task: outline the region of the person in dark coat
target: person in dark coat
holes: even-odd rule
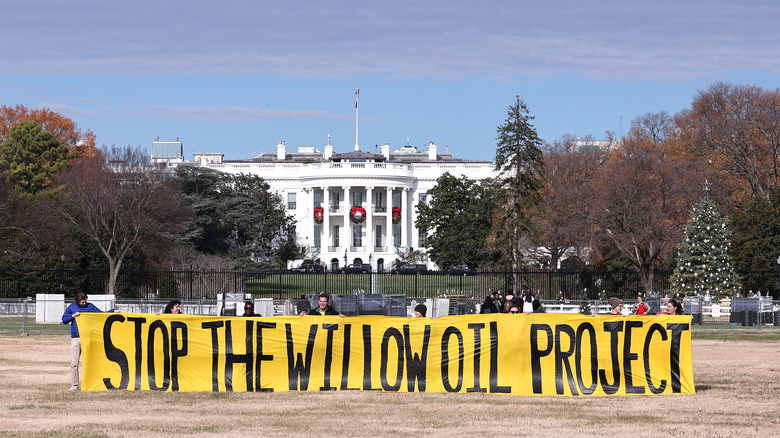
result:
[[[480,311],[481,314],[500,313],[496,307],[496,304],[493,295],[487,295],[482,305]]]
[[[248,317],[254,317],[261,316],[254,313],[254,304],[250,301],[246,301],[245,303],[244,310],[244,314],[241,316]]]
[[[320,316],[335,315],[339,315],[339,313],[329,305],[329,296],[326,292],[322,292],[319,296],[318,301],[318,306],[307,313],[307,315],[316,315]]]

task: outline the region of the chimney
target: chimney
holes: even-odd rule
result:
[[[391,159],[390,158],[390,147],[388,143],[385,143],[385,144],[381,146],[381,153],[385,158],[387,160]]]
[[[277,160],[283,161],[286,157],[286,146],[283,140],[277,145]]]
[[[327,139],[327,143],[324,147],[324,151],[323,158],[326,160],[330,159],[333,153],[333,145],[331,145],[330,140],[330,135],[329,133]]]
[[[437,159],[437,145],[433,142],[431,141],[428,147],[428,159],[432,161],[436,161]]]

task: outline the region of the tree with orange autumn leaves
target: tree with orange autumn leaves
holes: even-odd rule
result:
[[[639,275],[646,293],[657,291],[654,274],[659,268],[664,268],[681,237],[693,203],[702,196],[706,175],[705,160],[678,160],[673,157],[679,147],[677,135],[679,131],[673,117],[663,112],[646,114],[634,120],[630,132],[619,146],[610,151],[609,158],[593,175],[591,199],[580,199],[580,204],[587,212],[588,220],[601,244],[612,243],[633,264]]]
[[[8,139],[13,127],[24,121],[30,120],[35,122],[43,128],[43,130],[51,134],[62,144],[68,147],[71,154],[77,159],[86,156],[95,156],[98,152],[95,135],[91,130],[82,131],[73,120],[47,108],[30,109],[22,105],[10,106],[2,105],[0,109],[0,143]]]
[[[748,86],[717,82],[695,96],[689,109],[678,114],[678,122],[681,151],[689,156],[700,156],[707,159],[713,170],[714,180],[730,190],[732,201],[742,201],[757,194],[768,201],[773,190],[780,187],[780,89],[766,90],[756,86]]]
[[[83,158],[95,156],[98,152],[95,146],[95,135],[90,131],[82,132],[72,120],[46,108],[29,109],[21,105],[0,107],[0,249],[0,265],[18,272],[40,266],[49,266],[64,257],[72,260],[75,250],[71,235],[65,231],[67,224],[53,214],[50,201],[60,189],[52,182],[61,171]]]

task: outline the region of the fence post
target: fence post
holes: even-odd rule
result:
[[[28,313],[27,308],[28,298],[24,298],[22,299],[21,299],[23,303],[22,308],[23,308],[22,313],[23,313],[22,318],[22,335],[29,335],[28,325],[27,314]]]

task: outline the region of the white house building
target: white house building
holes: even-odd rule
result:
[[[261,177],[286,200],[288,212],[297,220],[296,230],[297,242],[304,252],[305,257],[334,270],[349,264],[370,264],[373,270],[388,270],[411,251],[418,250],[425,254],[425,236],[414,226],[417,215],[416,205],[427,200],[427,193],[436,183],[437,178],[446,172],[478,181],[496,176],[493,162],[456,159],[451,154],[440,152],[432,141],[424,152],[408,145],[392,150],[388,144],[381,146],[379,154],[356,150],[345,153],[336,152],[329,140],[321,152],[313,147],[298,147],[296,152],[289,151],[283,141],[277,145],[275,153],[262,153],[248,160],[225,160],[222,153],[194,153],[194,162],[183,164],[197,165],[233,174],[253,174]],[[182,162],[170,156],[171,142],[163,142],[165,147],[154,142],[152,158],[154,162],[167,162],[174,166]],[[166,151],[167,156],[154,156],[157,149]],[[431,261],[428,268],[435,268]]]

